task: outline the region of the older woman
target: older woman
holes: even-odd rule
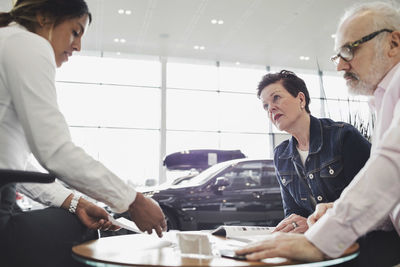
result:
[[[296,76],[293,72],[283,70],[278,73],[268,74],[263,77],[258,87],[258,95],[272,123],[280,130],[289,133],[292,137],[278,145],[274,152],[274,161],[277,177],[280,184],[285,217],[276,227],[275,231],[304,233],[308,228],[306,218],[312,214],[317,203],[331,202],[338,199],[343,189],[347,186],[369,158],[370,150],[370,143],[352,126],[343,122],[336,122],[329,119],[319,119],[312,116],[309,109],[310,97],[306,86],[303,80]]]

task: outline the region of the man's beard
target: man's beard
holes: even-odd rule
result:
[[[369,70],[368,74],[366,75],[366,79],[361,80],[359,76],[352,72],[345,72],[344,78],[349,77],[352,79],[347,80],[346,84],[349,89],[349,93],[355,95],[372,95],[377,87],[378,84],[386,74],[387,68],[383,52],[376,53]]]

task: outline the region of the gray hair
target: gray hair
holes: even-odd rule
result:
[[[384,28],[394,30],[400,30],[400,11],[398,7],[393,4],[391,4],[384,2],[373,2],[369,3],[359,3],[354,5],[347,9],[342,17],[339,22],[339,27],[349,18],[368,11],[374,14],[373,21],[374,29],[370,30],[379,30]]]
[[[368,3],[359,3],[354,5],[347,9],[342,17],[339,22],[337,32],[341,25],[348,19],[356,16],[362,13],[366,12],[370,12],[373,14],[372,19],[373,30],[371,28],[371,32],[383,29],[388,29],[398,31],[400,30],[400,9],[392,3],[391,4],[384,2],[372,2]],[[376,49],[380,49],[383,44],[383,42],[385,35],[379,35],[375,38],[376,42],[375,45]]]

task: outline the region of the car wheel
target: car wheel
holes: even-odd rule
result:
[[[176,217],[170,212],[166,210],[163,210],[167,224],[167,231],[172,230],[178,230],[178,225]]]

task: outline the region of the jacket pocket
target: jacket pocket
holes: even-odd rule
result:
[[[320,175],[321,181],[328,191],[324,190],[326,194],[325,197],[327,201],[333,201],[337,199],[340,195],[343,190],[347,185],[346,179],[344,179],[343,172],[343,163],[340,158],[323,165],[320,171]]]
[[[286,187],[287,186],[291,183],[292,183],[294,174],[288,173],[280,173],[280,180],[282,184],[282,185]]]
[[[343,168],[343,164],[340,158],[333,161],[327,163],[321,166],[320,175],[321,178],[336,178],[342,172]]]

